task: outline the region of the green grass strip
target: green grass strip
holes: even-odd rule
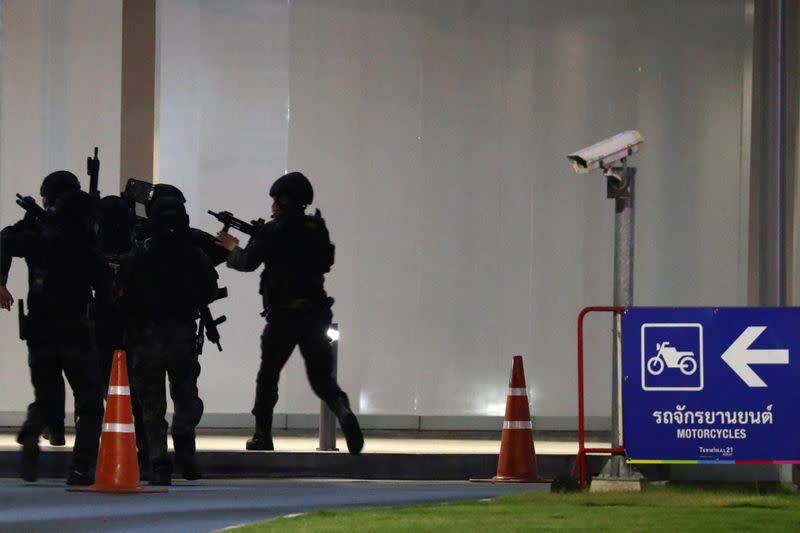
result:
[[[800,494],[781,491],[765,494],[693,487],[650,487],[641,493],[595,493],[553,494],[540,492],[506,496],[487,501],[376,509],[324,511],[247,526],[236,530],[242,532],[362,532],[454,532],[477,531],[485,533],[569,530],[574,531],[701,531],[705,532],[754,531],[800,531]]]

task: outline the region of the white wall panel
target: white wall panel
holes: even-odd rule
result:
[[[340,381],[363,414],[480,415],[502,413],[511,355],[523,353],[536,416],[569,416],[575,414],[575,317],[582,305],[611,303],[612,209],[599,176],[576,177],[563,155],[613,133],[635,126],[648,140],[638,158],[636,303],[650,305],[744,305],[746,266],[740,261],[747,175],[740,172],[744,12],[742,1],[506,0],[387,1],[163,0],[159,1],[159,179],[184,188],[196,226],[217,229],[205,210],[227,208],[248,219],[267,213],[266,187],[286,169],[302,169],[311,177],[337,246],[337,263],[328,282],[342,330]],[[17,216],[12,192],[34,192],[43,174],[62,165],[81,175],[87,149],[104,138],[102,180],[115,184],[118,171],[120,2],[8,0],[2,3],[2,82],[0,162],[0,217],[5,225]],[[200,388],[208,412],[247,412],[252,401],[260,328],[257,276],[224,272],[232,297],[214,306],[231,320],[223,326],[225,352],[204,354]],[[609,321],[600,318],[589,323],[589,415],[609,414]],[[304,378],[300,357],[294,357],[282,378],[279,412],[312,413],[319,406]],[[27,375],[22,343],[5,341],[0,367],[3,376]],[[0,408],[17,411],[29,387],[3,377]],[[12,315],[0,321],[4,340],[17,336]],[[24,269],[16,268],[11,288],[23,294]]]
[[[613,215],[601,178],[573,176],[564,154],[624,129],[640,128],[648,142],[638,158],[636,303],[651,305],[743,305],[746,267],[740,260],[747,175],[740,172],[744,13],[743,1],[501,1],[235,0],[221,4],[207,0],[162,0],[160,4],[161,146],[162,178],[187,188],[198,224],[215,227],[203,214],[207,208],[229,208],[247,218],[266,211],[265,189],[285,169],[301,169],[311,177],[337,246],[337,263],[328,283],[342,330],[340,380],[363,414],[478,415],[502,413],[511,355],[523,353],[537,416],[567,416],[575,414],[575,317],[583,305],[611,303]],[[226,273],[232,299],[216,305],[234,321],[225,325],[226,353],[205,358],[202,387],[208,411],[249,411],[258,356],[257,277]],[[607,415],[610,398],[608,319],[589,322],[589,415]],[[296,356],[282,379],[278,412],[313,412],[318,407]]]
[[[670,3],[646,2],[641,12],[640,65],[642,69],[637,97],[638,123],[647,136],[648,143],[637,163],[640,167],[637,242],[637,303],[641,305],[745,305],[747,263],[740,259],[740,250],[748,241],[739,229],[741,218],[740,201],[748,199],[749,170],[740,169],[742,125],[742,89],[744,9],[730,9],[731,2],[691,2],[692,9],[675,9]]]
[[[104,194],[118,193],[120,136],[121,30],[122,0],[2,0],[0,4],[0,175],[0,225],[5,226],[21,218],[22,211],[15,204],[15,193],[37,196],[42,178],[52,170],[67,169],[75,173],[87,189],[86,159],[95,145],[100,148],[101,167],[100,188]],[[2,312],[0,316],[0,411],[22,411],[33,396],[28,375],[26,347],[17,337],[16,307],[13,313]],[[26,269],[23,260],[14,262],[9,287],[16,298],[24,298],[27,290]]]
[[[246,220],[267,216],[268,178],[282,174],[287,167],[289,103],[289,11],[286,2],[234,1],[221,3],[213,0],[171,1],[158,2],[159,126],[160,173],[155,179],[179,186],[186,195],[192,224],[214,233],[222,228],[205,211],[230,210]],[[250,411],[259,359],[259,338],[263,320],[259,315],[258,275],[243,275],[223,268],[221,284],[228,287],[231,297],[212,306],[215,315],[226,314],[230,320],[221,327],[223,350],[221,354],[210,344],[201,360],[203,369],[199,385],[208,412],[237,413]],[[290,374],[299,375],[298,361],[292,361]],[[306,387],[304,375],[296,384]]]

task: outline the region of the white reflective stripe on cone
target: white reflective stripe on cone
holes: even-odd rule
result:
[[[134,424],[107,423],[103,423],[103,433],[135,433],[135,428]]]
[[[503,425],[503,429],[532,429],[532,421],[505,421]]]
[[[509,388],[508,391],[508,396],[527,396],[527,390],[524,388]]]
[[[110,386],[108,390],[108,395],[123,395],[130,396],[130,386]]]

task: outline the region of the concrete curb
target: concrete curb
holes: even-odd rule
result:
[[[205,477],[211,479],[260,478],[327,478],[381,480],[465,480],[472,478],[491,478],[496,472],[498,455],[494,454],[393,454],[371,453],[355,456],[344,453],[328,452],[269,452],[203,451],[196,454]],[[71,456],[71,450],[47,450],[40,455],[40,478],[63,478],[66,474]],[[538,460],[539,473],[542,477],[551,478],[568,473],[575,459],[574,455],[539,455]],[[0,451],[0,477],[13,478],[18,476],[20,456],[18,451]],[[593,471],[598,472],[607,458],[591,456],[590,461]]]

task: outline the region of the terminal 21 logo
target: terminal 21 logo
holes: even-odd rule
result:
[[[641,330],[641,343],[642,389],[649,391],[701,391],[704,385],[703,362],[703,326],[698,323],[670,324],[666,322],[656,324],[643,324]]]

